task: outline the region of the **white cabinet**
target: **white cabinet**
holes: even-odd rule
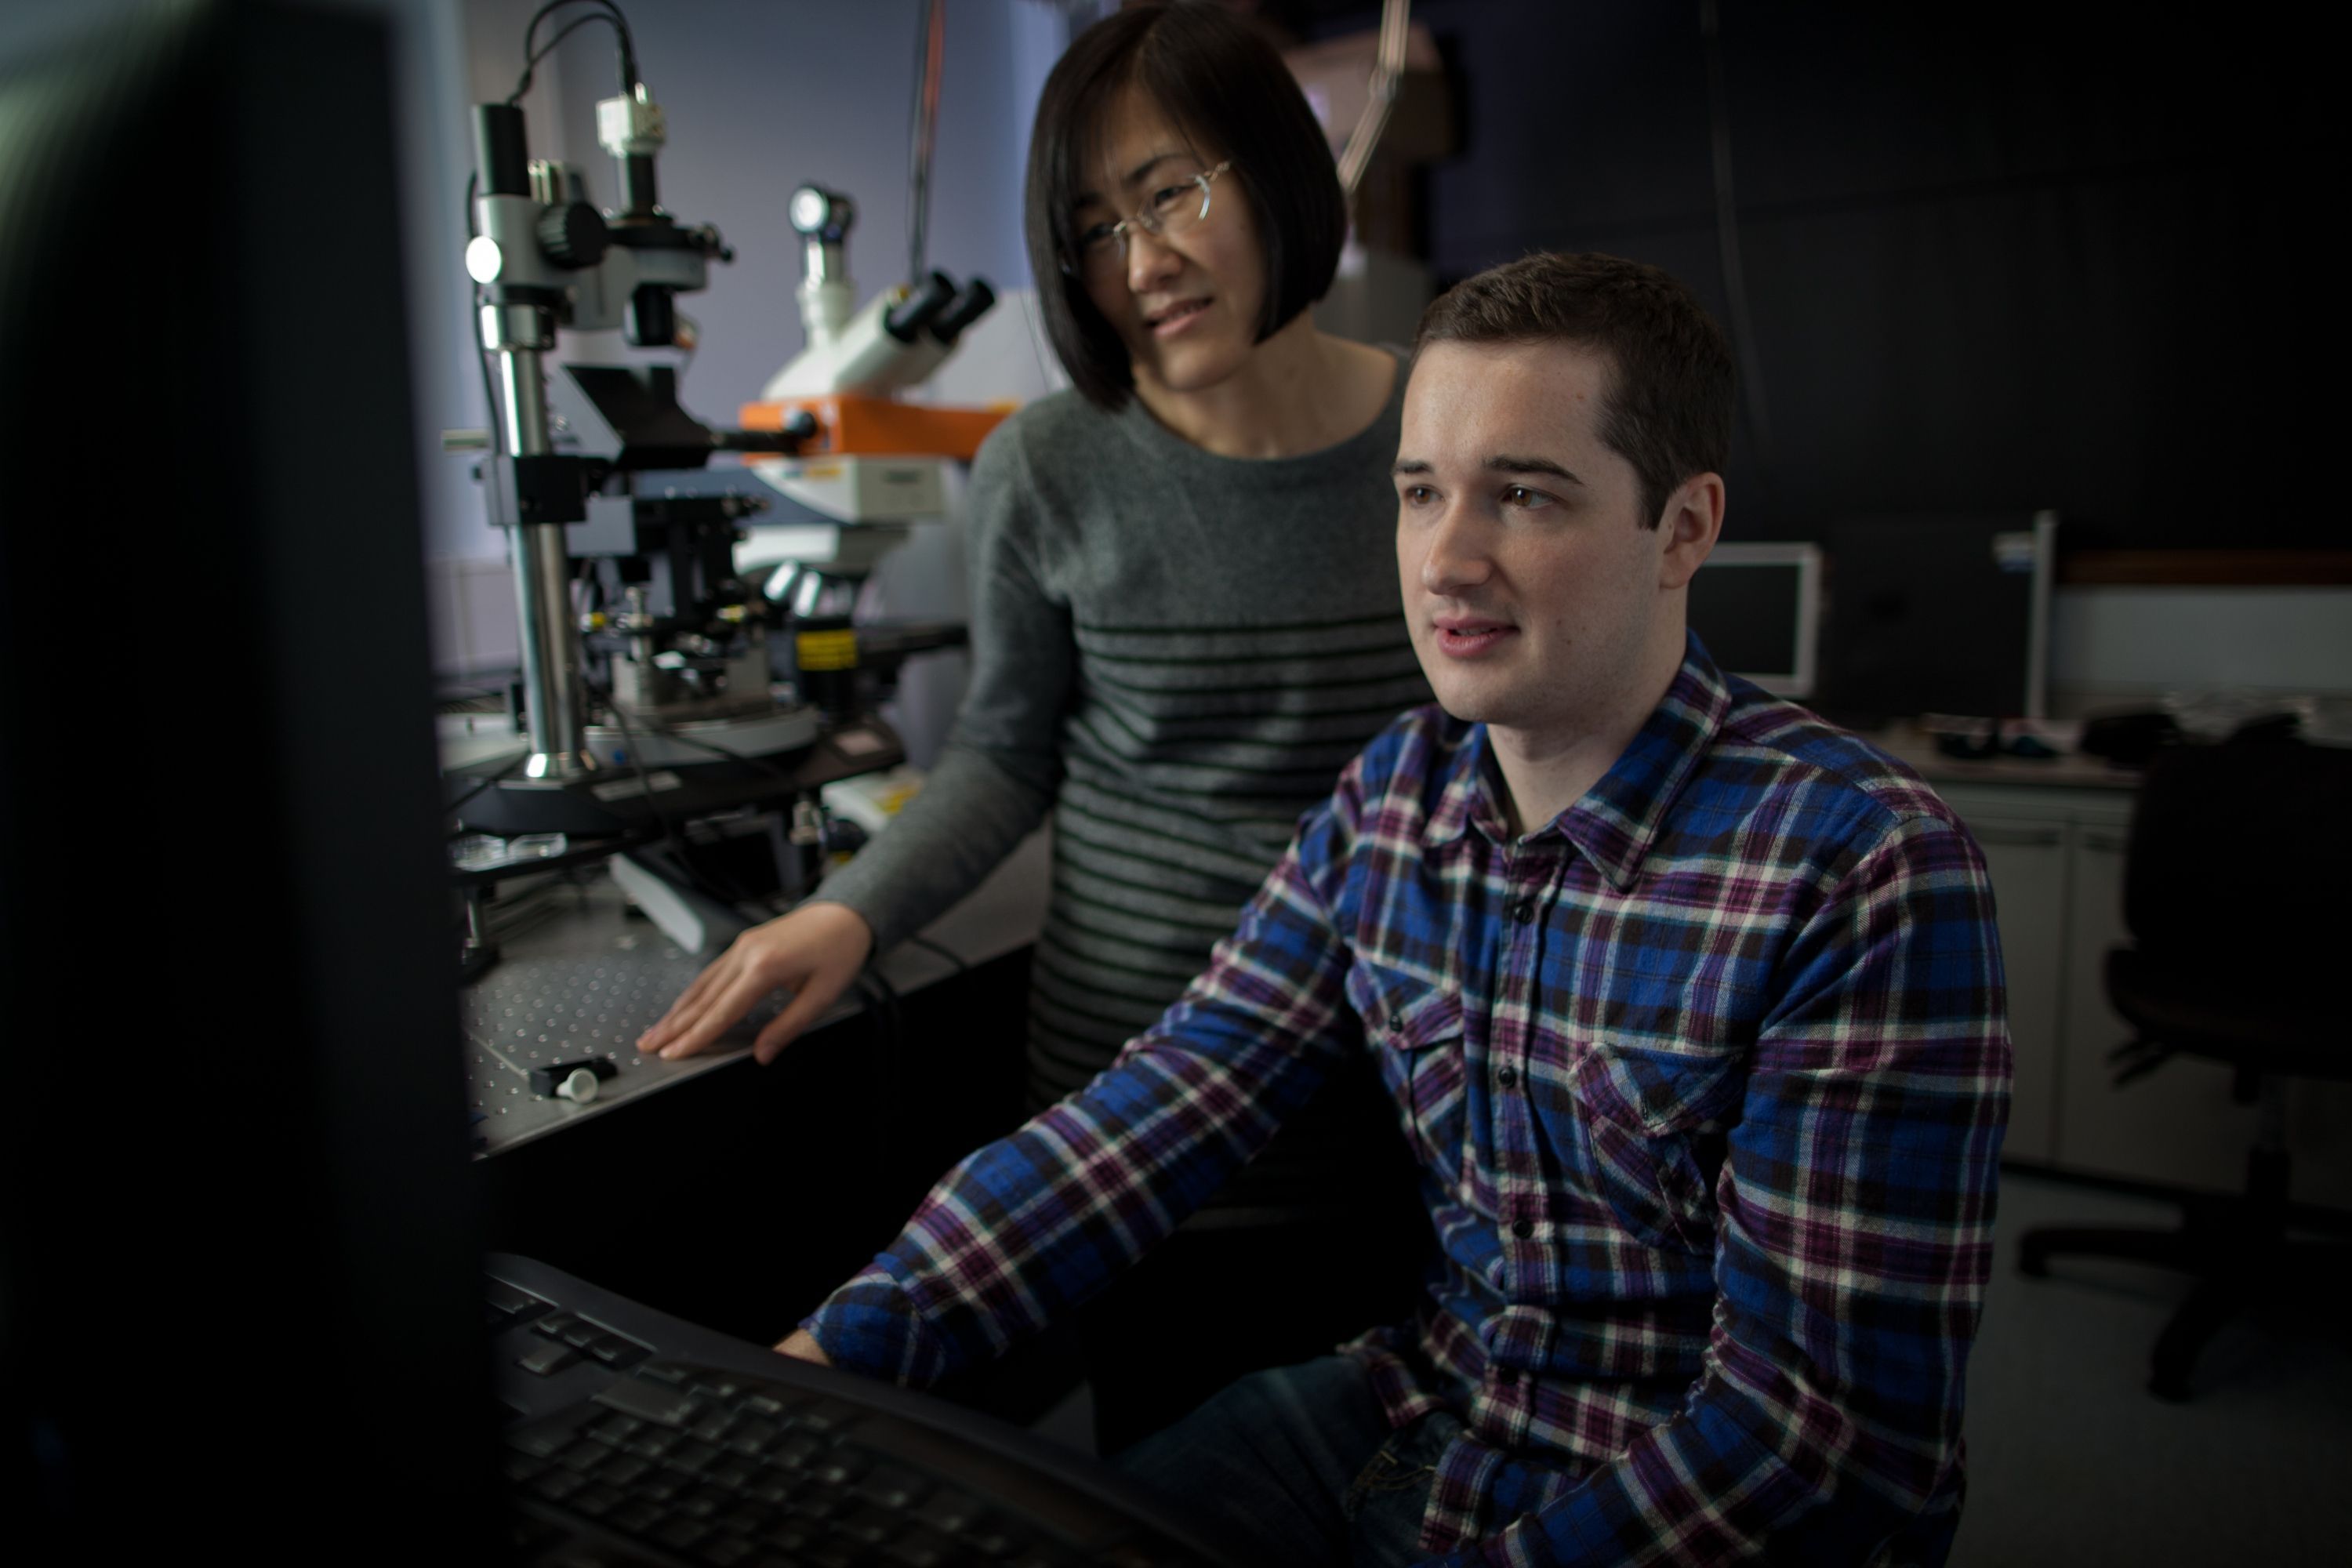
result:
[[[2122,913],[2123,870],[2132,798],[2129,789],[1941,781],[1930,780],[1971,828],[1984,850],[1994,888],[2010,998],[2016,1078],[2006,1158],[2072,1172],[2216,1192],[2241,1190],[2254,1129],[2254,1110],[2233,1101],[2229,1067],[2182,1054],[2126,1086],[2115,1086],[2109,1053],[2135,1032],[2107,1004],[2104,975],[2106,952],[2129,942]],[[2289,1087],[2289,1142],[2297,1200],[2352,1207],[2352,1084],[2294,1079]]]

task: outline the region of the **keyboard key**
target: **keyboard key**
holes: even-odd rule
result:
[[[727,1446],[746,1456],[758,1457],[784,1437],[784,1429],[772,1422],[755,1415],[750,1415],[730,1424],[730,1429],[721,1437],[711,1437],[712,1441],[724,1441]]]
[[[502,1434],[502,1440],[506,1447],[542,1459],[552,1458],[571,1447],[577,1437],[576,1428],[568,1415],[511,1426]]]
[[[502,1471],[509,1480],[517,1484],[528,1482],[547,1468],[547,1461],[524,1453],[509,1452],[502,1460]]]
[[[702,1412],[701,1404],[681,1390],[635,1375],[617,1379],[593,1396],[597,1404],[663,1427],[683,1427]]]
[[[683,1472],[664,1468],[657,1469],[639,1480],[633,1489],[640,1496],[666,1504],[697,1486],[696,1479]]]
[[[812,1542],[799,1555],[799,1560],[812,1568],[858,1568],[865,1554],[858,1544],[838,1538]]]
[[[580,1361],[579,1352],[561,1342],[550,1341],[535,1344],[517,1360],[516,1365],[537,1375],[551,1375],[575,1364]]]
[[[734,1413],[723,1407],[716,1407],[696,1421],[689,1428],[691,1435],[705,1441],[716,1444],[725,1441],[735,1428],[738,1419]]]
[[[847,1499],[831,1489],[821,1486],[807,1486],[795,1492],[787,1505],[795,1514],[805,1520],[817,1521],[828,1520],[843,1511],[849,1506]]]
[[[901,1510],[910,1507],[929,1489],[928,1484],[921,1477],[894,1466],[881,1464],[869,1472],[856,1488],[856,1494],[885,1508]]]
[[[714,1535],[697,1549],[696,1555],[698,1560],[716,1568],[733,1568],[757,1554],[761,1549],[755,1542],[740,1536]]]
[[[804,1522],[785,1519],[772,1525],[765,1531],[762,1538],[769,1545],[787,1553],[797,1552],[807,1547],[816,1539],[815,1527]]]
[[[574,1511],[593,1518],[602,1518],[628,1500],[625,1493],[595,1484],[593,1480],[565,1501],[565,1506]]]
[[[883,1547],[882,1555],[886,1561],[905,1564],[907,1568],[943,1568],[960,1559],[956,1543],[933,1531],[918,1528],[907,1531]]]
[[[662,1544],[681,1550],[690,1549],[710,1533],[709,1526],[698,1519],[690,1517],[672,1517],[654,1528],[649,1533],[651,1539]]]
[[[644,1535],[666,1515],[657,1504],[642,1500],[634,1500],[614,1510],[606,1518],[605,1523],[610,1527],[628,1534]]]
[[[585,1347],[595,1359],[609,1365],[625,1365],[648,1354],[645,1348],[629,1340],[609,1332],[602,1332]]]
[[[498,1280],[486,1280],[485,1296],[488,1303],[508,1316],[534,1315],[546,1310],[550,1304],[540,1298]]]
[[[545,1471],[528,1485],[530,1491],[551,1501],[562,1501],[588,1484],[585,1478],[567,1468],[553,1467]]]
[[[764,1536],[778,1516],[773,1509],[738,1501],[713,1518],[715,1527],[736,1534]]]
[[[642,1457],[625,1453],[613,1454],[594,1473],[599,1479],[614,1486],[629,1488],[653,1469],[653,1463]]]
[[[556,1462],[576,1472],[585,1474],[594,1469],[614,1452],[612,1448],[591,1438],[582,1437],[555,1457]]]
[[[600,1439],[616,1447],[644,1429],[645,1424],[636,1418],[610,1411],[590,1425],[587,1431]]]
[[[585,1352],[599,1340],[611,1336],[601,1326],[583,1320],[577,1320],[562,1330],[560,1336],[567,1342]]]
[[[706,1479],[715,1485],[731,1489],[739,1489],[746,1487],[761,1472],[740,1458],[726,1458],[708,1468],[703,1472]]]
[[[531,1325],[534,1332],[552,1338],[561,1338],[567,1330],[581,1321],[568,1312],[557,1311],[541,1318]]]
[[[755,1393],[746,1396],[741,1402],[743,1408],[753,1415],[772,1418],[782,1416],[791,1406],[787,1402],[765,1393]]]
[[[793,1435],[783,1439],[775,1448],[771,1456],[774,1462],[792,1468],[799,1468],[816,1461],[825,1451],[824,1447],[813,1438],[801,1435]]]
[[[720,1511],[723,1496],[714,1498],[705,1489],[698,1489],[675,1498],[670,1504],[673,1515],[691,1518],[708,1522]]]
[[[983,1517],[984,1508],[976,1500],[964,1494],[949,1489],[944,1489],[925,1500],[914,1510],[914,1517],[929,1526],[949,1534],[960,1534]]]
[[[845,1489],[858,1478],[863,1464],[853,1456],[836,1449],[821,1457],[809,1465],[808,1473],[813,1479],[822,1486]]]
[[[655,1426],[629,1439],[621,1446],[623,1451],[650,1459],[663,1459],[679,1439],[677,1434]]]
[[[674,1386],[683,1386],[691,1380],[697,1369],[669,1361],[656,1360],[648,1362],[637,1369],[636,1373],[638,1377]]]
[[[721,1451],[710,1444],[691,1436],[687,1436],[676,1443],[666,1458],[672,1467],[698,1474],[719,1457]]]
[[[736,1376],[704,1369],[689,1384],[695,1393],[723,1401],[732,1401],[748,1391],[748,1385]]]
[[[1021,1549],[1024,1543],[998,1521],[991,1520],[959,1534],[964,1543],[982,1556],[998,1559],[1009,1557]]]
[[[869,1505],[859,1505],[831,1522],[835,1530],[868,1544],[876,1544],[892,1536],[900,1527],[900,1521],[888,1512]]]

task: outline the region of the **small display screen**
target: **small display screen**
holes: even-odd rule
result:
[[[1688,622],[1722,671],[1743,678],[1776,694],[1797,699],[1810,698],[1814,690],[1821,599],[1822,552],[1814,543],[1719,543],[1689,583],[1686,600]]]
[[[1720,669],[1754,680],[1766,676],[1793,679],[1798,671],[1801,568],[1798,564],[1744,564],[1710,562],[1693,577],[1688,592],[1688,618]]]

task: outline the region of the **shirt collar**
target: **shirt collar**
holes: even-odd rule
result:
[[[1578,802],[1528,837],[1558,831],[1621,891],[1630,889],[1650,847],[1661,835],[1674,805],[1695,773],[1730,707],[1730,694],[1724,678],[1694,632],[1686,634],[1685,658],[1665,696],[1603,778]],[[1448,775],[1423,834],[1431,847],[1453,842],[1475,825],[1498,843],[1507,841],[1486,727],[1480,722],[1454,753]]]

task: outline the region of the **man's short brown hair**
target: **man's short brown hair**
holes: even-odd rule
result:
[[[1727,459],[1735,401],[1734,363],[1724,334],[1690,289],[1658,267],[1600,253],[1539,253],[1478,273],[1433,300],[1421,318],[1415,353],[1433,342],[1526,343],[1563,341],[1607,354],[1614,372],[1598,426],[1602,440],[1636,469],[1648,528],[1659,526],[1667,500],[1683,481],[1699,473],[1722,472]]]

